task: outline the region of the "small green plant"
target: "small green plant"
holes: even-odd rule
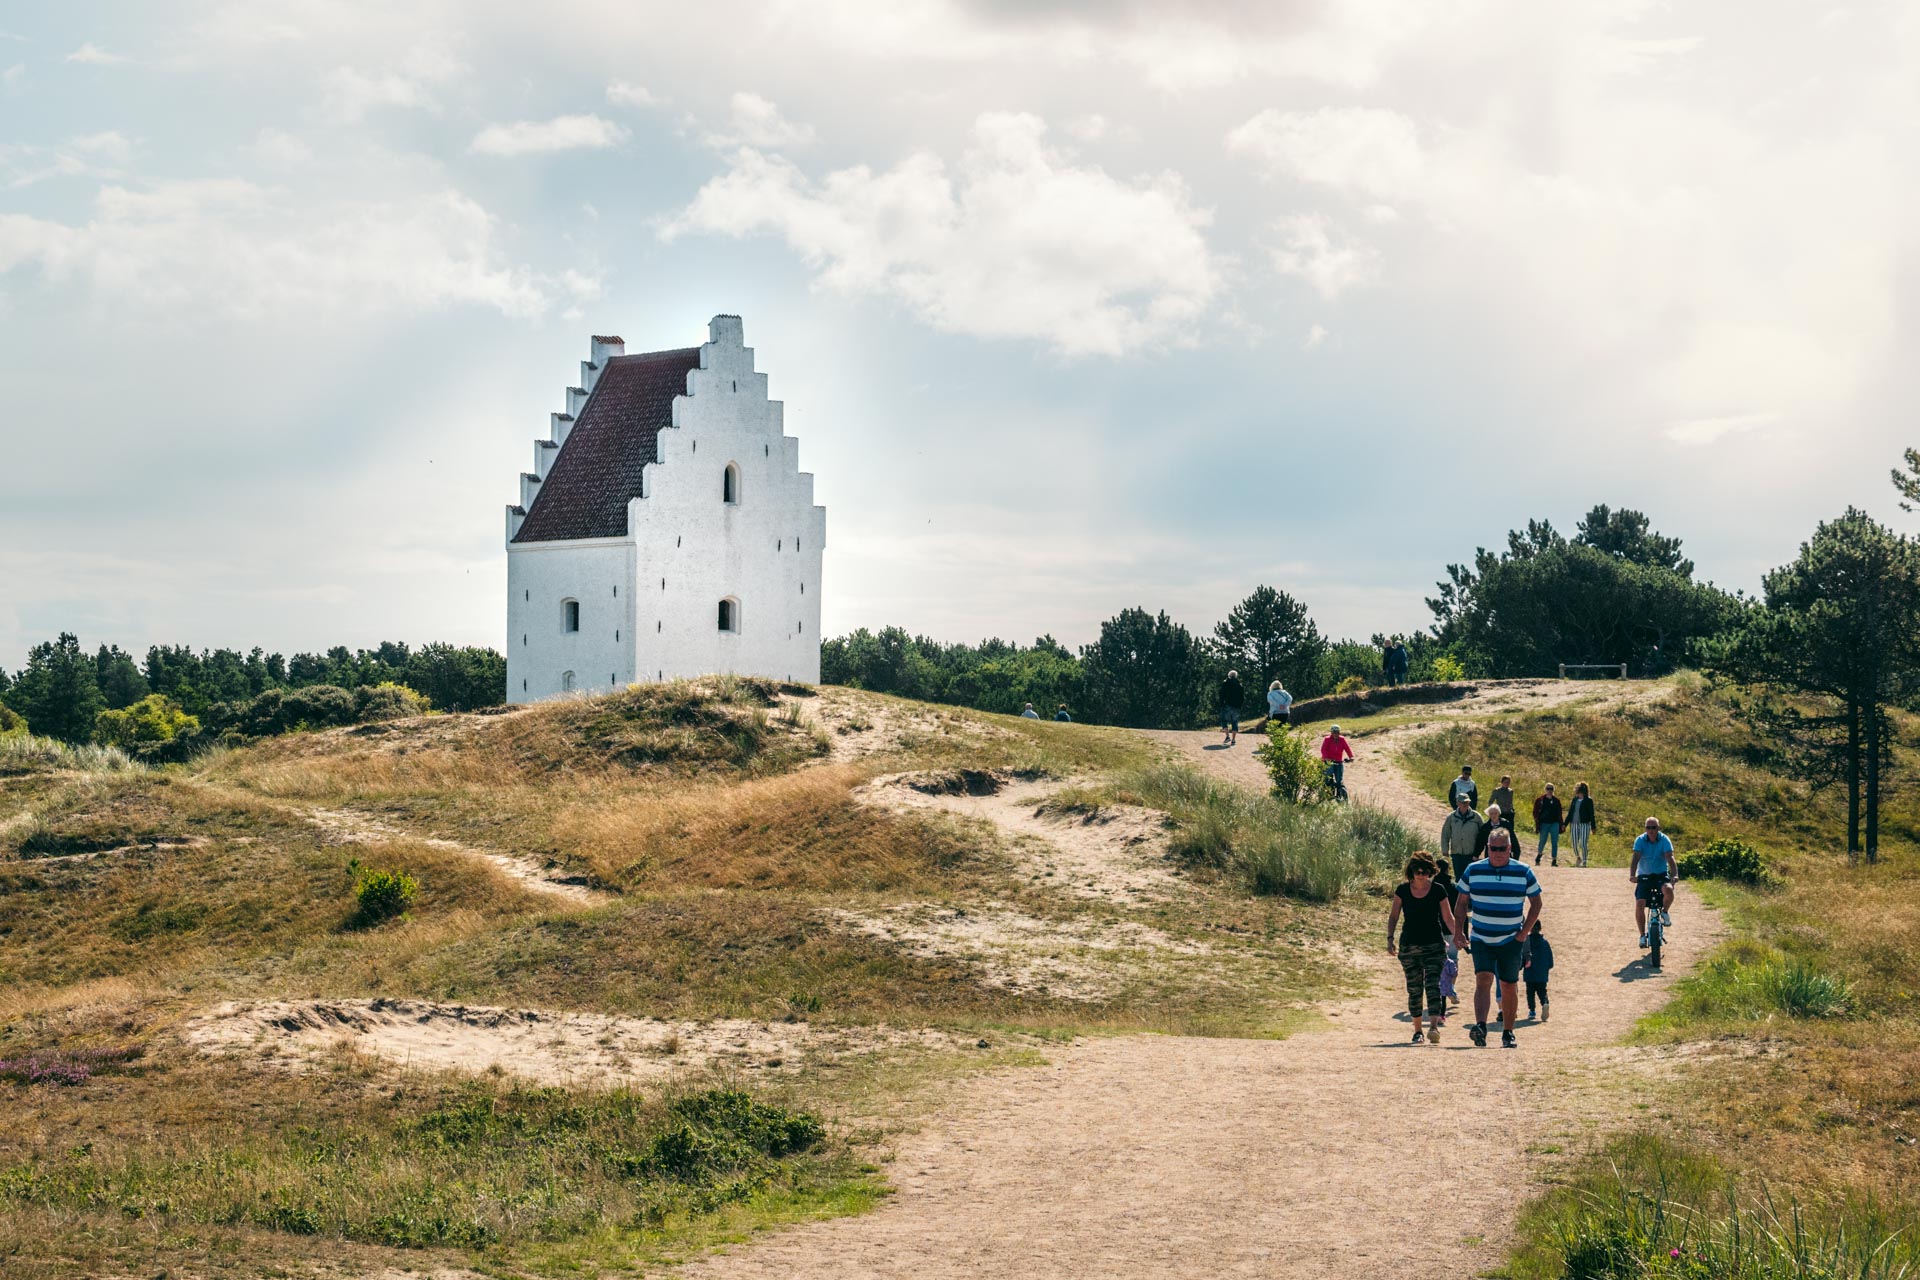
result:
[[[1684,855],[1677,860],[1681,877],[1689,879],[1722,879],[1758,886],[1772,886],[1778,882],[1778,875],[1767,867],[1760,853],[1750,844],[1736,838],[1719,838],[1712,841],[1702,850]]]
[[[1456,657],[1450,654],[1446,654],[1434,659],[1431,679],[1440,682],[1456,682],[1466,679],[1465,665]]]
[[[25,719],[4,704],[0,704],[0,738],[13,737],[24,737],[28,732],[28,725]]]
[[[352,859],[348,866],[358,906],[355,923],[363,927],[375,925],[403,914],[411,907],[417,897],[418,885],[414,877],[405,871],[374,868]]]
[[[1266,729],[1266,742],[1255,750],[1255,755],[1266,767],[1272,783],[1271,792],[1275,798],[1291,804],[1311,803],[1324,797],[1326,791],[1321,769],[1310,753],[1304,738],[1291,732],[1285,724],[1269,720]]]
[[[1657,1021],[1759,1021],[1781,1016],[1797,1019],[1844,1018],[1856,1004],[1851,985],[1844,979],[1822,971],[1806,960],[1790,957],[1773,947],[1742,938],[1721,946],[1695,974],[1682,981],[1674,1001],[1652,1020]]]
[[[1365,678],[1358,675],[1349,675],[1340,680],[1333,691],[1337,694],[1349,694],[1366,692],[1370,687],[1369,683]]]

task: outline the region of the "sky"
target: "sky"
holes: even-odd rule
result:
[[[944,639],[1093,640],[1104,617],[1140,604],[1204,630],[1261,582],[1298,595],[1332,635],[1417,630],[1444,567],[1539,516],[1567,531],[1594,502],[1644,509],[1720,585],[1751,590],[1822,520],[1854,504],[1909,530],[1886,475],[1920,427],[1920,10],[1909,4],[1207,0],[1177,5],[1021,0],[550,1],[509,7],[436,0],[191,0],[0,4],[0,667],[62,629],[142,653],[153,642],[293,651],[398,640],[501,645],[505,626],[503,511],[595,333],[620,333],[632,352],[698,344],[713,313],[739,313],[827,512],[824,630],[896,624]]]

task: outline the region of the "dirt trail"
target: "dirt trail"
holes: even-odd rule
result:
[[[1557,950],[1552,1022],[1521,1024],[1519,1050],[1473,1049],[1456,1014],[1441,1047],[1410,1045],[1401,976],[1375,923],[1354,943],[1374,986],[1366,998],[1329,1009],[1329,1027],[1280,1042],[1143,1036],[1091,1040],[1052,1054],[1046,1067],[985,1077],[966,1086],[924,1130],[902,1142],[890,1171],[899,1193],[873,1214],[786,1231],[686,1268],[700,1277],[1067,1277],[1340,1277],[1372,1274],[1457,1280],[1498,1263],[1519,1205],[1538,1190],[1549,1147],[1563,1148],[1632,1107],[1670,1067],[1663,1053],[1613,1044],[1713,940],[1714,919],[1683,892],[1666,973],[1649,973],[1633,938],[1628,886],[1621,870],[1543,868],[1546,930]],[[1225,778],[1249,781],[1250,752],[1205,752],[1206,735],[1176,744]],[[1420,825],[1438,825],[1442,806],[1411,788],[1381,800]]]

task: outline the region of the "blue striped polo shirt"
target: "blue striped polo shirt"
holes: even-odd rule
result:
[[[1497,868],[1487,859],[1483,858],[1470,864],[1457,880],[1458,888],[1470,898],[1471,939],[1497,945],[1514,940],[1524,920],[1526,899],[1542,893],[1539,881],[1532,869],[1516,858]]]

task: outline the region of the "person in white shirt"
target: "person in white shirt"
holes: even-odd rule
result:
[[[1293,697],[1283,686],[1281,681],[1276,679],[1271,684],[1266,696],[1269,708],[1269,722],[1277,721],[1283,725],[1290,725],[1290,710]]]

